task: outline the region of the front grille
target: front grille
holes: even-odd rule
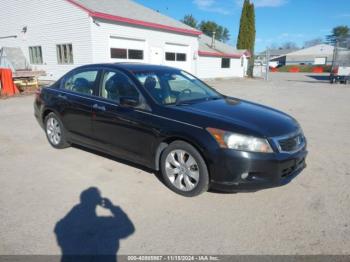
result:
[[[291,152],[296,151],[303,147],[303,146],[305,143],[305,139],[303,135],[302,134],[298,134],[298,135],[288,138],[278,140],[279,148],[280,146],[280,151],[287,152]]]

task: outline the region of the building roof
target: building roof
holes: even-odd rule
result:
[[[310,56],[317,55],[332,55],[334,50],[334,47],[330,45],[324,44],[321,44],[299,50],[297,51],[288,53],[287,55],[289,56],[293,56],[293,55],[297,56],[306,55],[312,55]]]
[[[215,40],[215,45],[216,46],[212,47],[212,38],[206,35],[203,34],[199,36],[199,55],[204,56],[222,57],[233,58],[239,58],[243,56],[244,55],[248,57],[250,57],[250,53],[246,50],[239,50],[230,45],[229,45],[217,40]]]
[[[272,49],[270,50],[269,51],[269,55],[272,56],[283,56],[289,53],[294,52],[300,50],[298,49]],[[266,55],[266,51],[265,51],[258,53],[258,56],[264,56]]]
[[[162,30],[171,31],[179,33],[191,35],[199,35],[203,33],[183,23],[137,3],[131,0],[65,0],[85,11],[92,17],[107,20],[123,23]]]

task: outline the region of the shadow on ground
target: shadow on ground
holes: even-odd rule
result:
[[[117,255],[119,248],[120,240],[127,238],[135,232],[134,225],[122,208],[113,204],[108,198],[102,198],[100,191],[96,188],[89,188],[81,193],[80,198],[80,202],[70,210],[68,214],[58,221],[54,229],[54,232],[56,236],[57,242],[61,249],[62,255],[61,262],[83,262],[108,261],[113,262],[117,261]],[[95,209],[99,206],[110,211],[111,216],[98,216]]]
[[[307,77],[320,81],[327,81],[327,83],[328,83],[330,79],[329,75],[307,75]]]

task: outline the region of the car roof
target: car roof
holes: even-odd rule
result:
[[[107,68],[105,67],[112,68],[126,70],[132,72],[153,71],[159,71],[168,70],[173,71],[177,71],[181,70],[176,68],[165,66],[140,63],[130,63],[124,62],[122,63],[113,63],[95,64],[85,65],[79,68],[84,69],[82,68],[96,67]]]

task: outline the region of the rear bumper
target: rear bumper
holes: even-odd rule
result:
[[[282,186],[287,184],[302,172],[306,167],[306,157],[308,153],[305,148],[300,151],[293,154],[275,153],[277,154],[263,154],[243,152],[229,150],[225,150],[221,153],[219,158],[213,168],[212,173],[211,188],[223,191],[233,192],[246,191],[257,191],[263,189]]]

